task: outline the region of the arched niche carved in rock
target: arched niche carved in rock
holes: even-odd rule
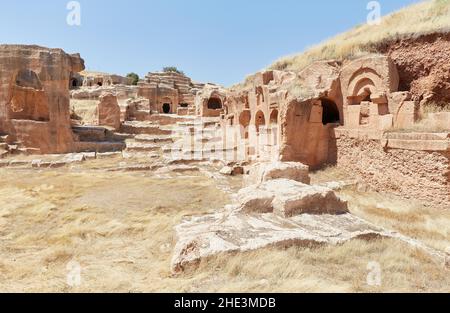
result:
[[[38,76],[34,71],[23,69],[17,72],[14,76],[10,94],[10,99],[8,107],[9,119],[24,120],[47,121],[49,120],[49,113],[48,100],[42,84]]]

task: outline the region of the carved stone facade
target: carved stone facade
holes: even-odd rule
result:
[[[9,135],[13,140],[23,146],[28,152],[43,153],[62,153],[72,151],[74,140],[71,128],[69,102],[69,82],[72,75],[84,69],[84,62],[78,54],[70,55],[59,49],[51,49],[35,46],[13,45],[0,45],[0,133]]]
[[[151,112],[166,114],[173,114],[186,115],[195,113],[194,103],[196,94],[203,86],[203,84],[196,84],[188,77],[182,74],[174,72],[167,72],[161,73],[149,73],[146,77],[144,81],[138,84],[139,87],[138,96],[149,99]]]
[[[414,129],[420,121],[420,103],[407,91],[399,91],[399,75],[396,66],[390,58],[385,56],[370,56],[342,63],[335,61],[325,61],[315,62],[299,73],[268,71],[256,74],[242,86],[227,91],[221,121],[224,147],[229,150],[234,149],[239,160],[300,162],[314,169],[330,164],[336,164],[354,173],[370,186],[382,187],[381,191],[394,191],[402,195],[419,199],[443,207],[450,205],[450,179],[449,175],[450,153],[450,113],[429,114],[426,121],[434,131],[430,133],[423,132],[415,133]],[[400,168],[403,174],[396,177],[398,181],[387,185],[385,177],[395,177],[383,174],[386,170],[395,173]],[[409,176],[404,176],[408,169],[418,168],[414,156],[422,158],[426,170],[409,171]],[[421,193],[415,188],[403,188],[408,184],[421,181]],[[380,166],[380,159],[394,165],[397,170]],[[363,149],[368,142],[373,149]],[[375,163],[379,166],[378,171],[372,168]],[[376,153],[378,160],[370,161]],[[439,190],[439,200],[434,198]]]

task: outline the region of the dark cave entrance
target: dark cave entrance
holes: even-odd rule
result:
[[[323,114],[322,121],[324,125],[338,123],[340,123],[340,113],[338,107],[334,101],[327,99],[322,99]]]

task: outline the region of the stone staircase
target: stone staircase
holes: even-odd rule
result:
[[[176,162],[190,162],[209,161],[217,159],[216,153],[221,147],[222,138],[218,118],[209,119],[189,117],[183,119],[183,121],[176,120],[171,124],[166,121],[161,126],[157,121],[137,122],[128,122],[124,123],[121,131],[132,135],[126,141],[126,148],[124,151],[124,157],[148,157],[153,158],[162,157],[167,163]]]
[[[221,159],[222,142],[221,129],[218,123],[219,119],[213,118],[209,119],[201,118],[194,118],[188,121],[177,123],[173,130],[174,138],[177,138],[172,145],[166,145],[163,149],[164,158],[176,161],[211,161],[217,159]]]
[[[78,126],[72,128],[74,134],[78,137],[78,141],[75,143],[77,147],[76,150],[82,152],[96,152],[103,153],[101,152],[122,151],[125,147],[125,140],[130,137],[125,134],[116,133],[103,127],[91,126]]]
[[[121,151],[124,159],[132,159],[140,165],[145,164],[144,160],[157,159],[161,161],[162,166],[176,166],[221,160],[225,160],[223,153],[235,152],[223,149],[222,142],[221,129],[219,125],[219,118],[212,118],[186,117],[182,119],[176,116],[172,117],[162,116],[158,119],[149,121],[135,121],[125,122],[118,133],[105,127],[91,126],[76,126],[72,128],[76,138],[76,151],[80,152],[99,153],[115,151]],[[20,143],[11,142],[10,137],[5,135],[0,135],[0,158],[4,158],[16,153],[30,154],[29,149],[22,149]]]
[[[166,136],[172,133],[170,129],[165,128],[161,127],[159,123],[151,121],[148,122],[144,121],[128,121],[123,123],[119,132],[134,135],[149,135]]]
[[[173,144],[174,141],[173,128],[176,123],[168,125],[166,121],[163,126],[157,121],[133,121],[131,122],[125,122],[121,128],[121,132],[129,134],[131,136],[125,142],[126,146],[124,153],[124,157],[145,157],[156,158],[161,156],[163,151],[164,146]]]

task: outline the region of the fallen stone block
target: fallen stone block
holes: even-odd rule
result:
[[[69,154],[65,155],[61,161],[68,164],[73,163],[78,163],[82,162],[86,160],[86,157],[84,153],[77,153],[75,154]]]
[[[243,175],[244,173],[244,168],[241,166],[225,166],[220,170],[220,174],[228,176],[232,176]]]
[[[253,186],[240,190],[237,197],[240,205],[240,210],[244,213],[266,213],[273,212],[273,202],[275,198],[275,193]]]
[[[339,198],[332,189],[322,186],[311,186],[291,180],[282,179],[268,181],[258,185],[254,185],[243,189],[239,191],[238,196],[240,208],[244,213],[257,212],[262,213],[271,212],[284,217],[290,217],[306,213],[313,214],[342,214],[348,212],[347,203]]]
[[[305,185],[300,183],[295,184],[290,181],[280,180],[269,181],[270,188],[274,188],[276,195],[273,203],[274,213],[281,216],[288,217],[307,213],[310,214],[341,214],[348,213],[348,207],[347,203],[339,198],[334,191],[326,187]]]
[[[249,175],[246,179],[246,185],[250,185],[259,184],[270,180],[279,179],[288,179],[300,182],[306,184],[310,183],[309,171],[309,167],[301,163],[293,162],[269,162],[267,163],[257,163],[250,167],[249,171]]]

